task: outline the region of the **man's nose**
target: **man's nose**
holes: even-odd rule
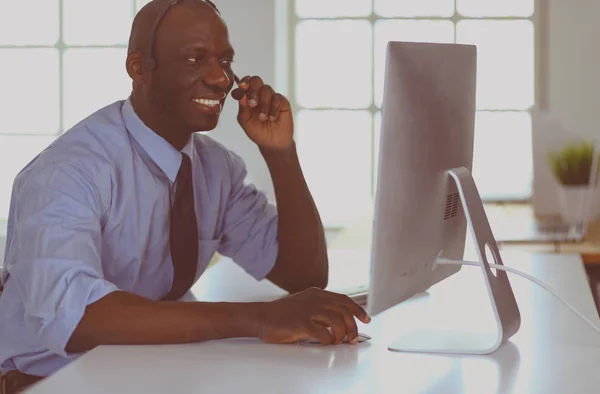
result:
[[[214,65],[206,75],[205,79],[205,83],[208,85],[218,87],[222,89],[225,89],[232,85],[232,81],[230,77],[226,71],[219,65]]]

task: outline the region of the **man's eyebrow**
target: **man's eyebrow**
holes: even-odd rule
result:
[[[207,48],[203,46],[183,46],[178,49],[178,52],[183,54],[198,53],[203,53],[208,52]],[[228,48],[221,53],[220,56],[234,57],[235,53],[235,52],[232,48]]]
[[[230,48],[226,50],[222,53],[222,56],[225,56],[233,58],[235,55],[235,51],[231,48]]]

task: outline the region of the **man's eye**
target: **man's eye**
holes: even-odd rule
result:
[[[226,68],[231,68],[233,61],[232,59],[223,59],[225,60],[221,60],[221,65]]]

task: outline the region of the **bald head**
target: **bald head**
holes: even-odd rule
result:
[[[182,5],[204,7],[207,12],[220,14],[214,3],[209,0],[181,0],[177,1],[171,0],[150,0],[136,15],[134,19],[130,35],[128,47],[128,52],[137,51],[142,52],[145,57],[149,58],[153,56],[153,53],[146,53],[154,51],[151,47],[158,29],[158,24],[160,24],[172,7]]]

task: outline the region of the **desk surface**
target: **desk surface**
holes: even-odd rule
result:
[[[505,393],[593,393],[600,387],[600,337],[550,295],[523,279],[510,277],[522,315],[521,330],[504,346],[491,356],[447,356],[388,352],[386,345],[410,328],[462,328],[467,326],[478,331],[492,328],[492,316],[478,269],[465,266],[461,272],[434,287],[426,294],[418,296],[374,318],[370,325],[360,324],[360,330],[373,336],[372,341],[354,346],[323,347],[316,345],[269,345],[250,339],[217,341],[188,345],[121,347],[98,347],[31,390],[30,394],[51,393],[187,393],[212,392],[225,393],[248,392],[273,393]],[[594,322],[598,319],[581,260],[578,255],[532,255],[512,253],[504,255],[505,264],[522,270],[546,282]],[[268,299],[282,294],[272,285],[254,282],[230,262],[226,261],[211,268],[193,290],[198,299],[213,301]]]

